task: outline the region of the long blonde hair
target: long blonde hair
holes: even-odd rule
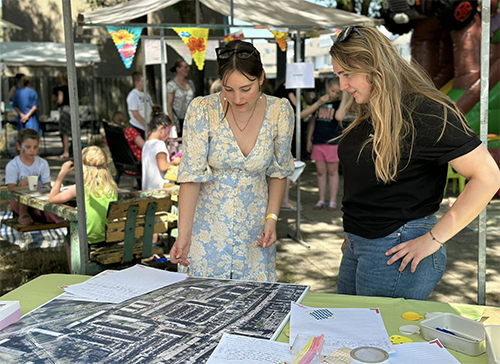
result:
[[[358,26],[357,28],[362,36],[353,30],[343,42],[335,41],[330,50],[330,54],[335,62],[348,74],[364,74],[372,87],[370,99],[367,104],[357,104],[353,98],[347,106],[347,111],[358,114],[356,120],[344,130],[343,136],[365,120],[371,120],[374,130],[374,136],[365,142],[361,151],[370,143],[373,143],[372,155],[375,165],[376,178],[384,183],[395,182],[402,153],[402,141],[411,134],[413,143],[415,131],[411,113],[427,98],[443,105],[443,128],[438,140],[442,137],[447,123],[448,111],[456,115],[467,133],[472,133],[463,115],[453,102],[445,95],[436,89],[432,81],[423,68],[415,62],[409,63],[400,56],[396,48],[387,37],[374,28]],[[430,116],[441,118],[437,115]]]
[[[82,154],[83,172],[85,189],[88,194],[96,197],[111,196],[116,196],[117,194],[118,188],[115,182],[111,176],[108,169],[108,158],[105,152],[100,148],[96,146],[90,146],[83,149]]]

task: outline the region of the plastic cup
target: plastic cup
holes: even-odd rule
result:
[[[29,190],[35,190],[37,189],[38,181],[38,176],[28,176],[28,182]]]

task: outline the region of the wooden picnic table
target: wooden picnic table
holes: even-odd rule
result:
[[[88,271],[88,249],[86,249],[87,257],[80,253],[80,248],[78,228],[78,218],[77,207],[66,204],[56,204],[48,202],[50,189],[26,190],[15,190],[11,191],[0,188],[0,200],[12,200],[39,210],[51,213],[62,220],[66,220],[70,223],[69,232],[71,251],[71,270],[73,274],[86,274]],[[124,190],[119,190],[119,199],[140,198],[163,198],[169,195],[178,195],[178,185],[171,187],[157,190],[137,191],[132,192]]]

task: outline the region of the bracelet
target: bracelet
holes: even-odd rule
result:
[[[278,216],[276,214],[272,213],[271,213],[266,216],[266,220],[271,219],[275,219],[273,220],[278,221]]]
[[[322,105],[319,101],[317,102],[318,108],[322,106]]]
[[[429,233],[433,241],[435,241],[441,245],[441,247],[444,246],[445,243],[441,242],[435,238],[435,237],[432,232],[432,230],[430,230]]]

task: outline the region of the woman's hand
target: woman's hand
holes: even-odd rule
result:
[[[407,265],[411,262],[411,271],[413,274],[416,270],[418,265],[423,259],[439,250],[441,245],[432,239],[428,233],[420,237],[397,245],[386,252],[385,255],[388,256],[393,255],[386,264],[391,265],[402,258],[402,260],[398,271],[403,272]]]
[[[277,241],[277,236],[276,229],[277,221],[273,219],[270,218],[266,220],[266,223],[264,227],[264,231],[260,239],[257,239],[257,246],[264,248],[270,247],[273,244]]]
[[[311,154],[312,150],[313,145],[312,140],[307,140],[307,142],[306,149],[309,154],[310,152]]]
[[[187,268],[191,263],[187,260],[190,249],[191,242],[190,239],[182,238],[183,237],[178,237],[172,248],[170,252],[170,261],[175,264],[179,263]]]

